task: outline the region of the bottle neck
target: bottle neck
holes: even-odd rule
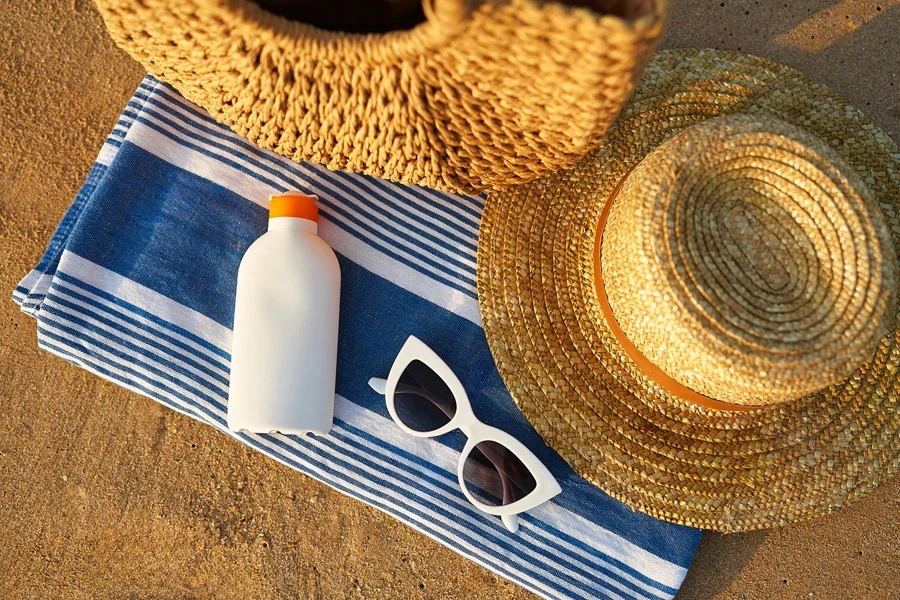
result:
[[[297,217],[275,217],[269,219],[268,231],[283,230],[289,230],[302,231],[317,234],[317,223],[311,220]]]

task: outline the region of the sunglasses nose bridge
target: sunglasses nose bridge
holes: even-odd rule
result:
[[[459,428],[473,445],[486,439],[489,435],[488,426],[479,419],[475,414],[470,403],[464,399],[461,401],[457,398],[457,411],[453,420],[454,428]]]
[[[474,437],[478,437],[476,432],[471,423],[464,419],[459,419],[460,414],[457,414],[457,418],[454,419],[455,423],[454,422],[455,427],[462,431],[467,439],[467,446],[476,444],[479,440],[473,439]]]

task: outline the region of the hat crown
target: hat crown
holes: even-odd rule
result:
[[[842,381],[867,360],[886,332],[896,284],[896,258],[884,218],[871,193],[848,165],[821,140],[793,125],[767,116],[735,115],[709,120],[680,132],[649,154],[626,178],[613,201],[603,233],[600,261],[606,294],[618,325],[640,352],[677,382],[705,396],[733,404],[760,405],[791,400]]]

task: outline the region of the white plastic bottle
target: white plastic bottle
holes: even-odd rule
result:
[[[315,198],[294,191],[271,197],[268,231],[251,245],[242,259],[238,272],[227,418],[228,427],[235,431],[327,434],[332,425],[336,374],[340,281],[339,264],[333,251],[317,234],[318,211]]]

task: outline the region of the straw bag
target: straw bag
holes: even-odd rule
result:
[[[153,74],[251,141],[298,161],[317,161],[332,169],[355,171],[409,184],[418,184],[455,192],[474,193],[521,183],[571,164],[600,142],[629,95],[661,32],[664,0],[622,0],[574,1],[579,7],[526,0],[471,2],[464,0],[425,0],[422,13],[427,18],[407,30],[364,34],[329,31],[278,16],[247,0],[95,0],[114,40]]]

